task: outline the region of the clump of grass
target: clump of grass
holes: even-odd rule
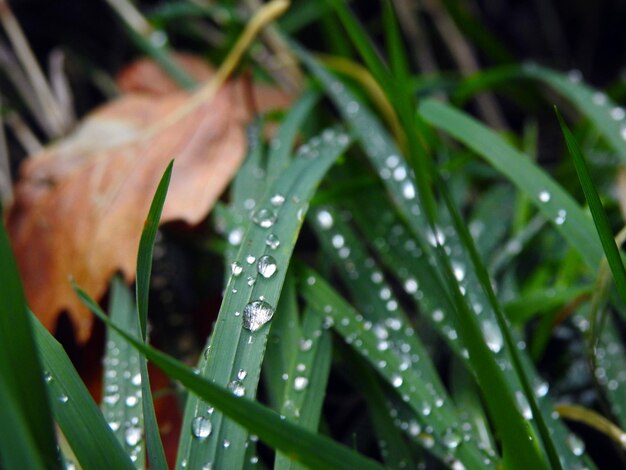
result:
[[[601,169],[584,155],[609,150],[619,163],[626,157],[624,111],[602,92],[580,82],[579,77],[536,66],[511,66],[480,72],[467,79],[437,78],[423,89],[411,68],[392,4],[383,4],[384,54],[344,3],[334,0],[327,6],[300,6],[282,19],[282,34],[314,21],[346,28],[341,50],[355,50],[359,59],[318,58],[291,37],[273,45],[299,59],[308,76],[307,87],[284,116],[261,116],[249,126],[247,158],[231,185],[229,200],[215,208],[214,219],[226,242],[217,248],[224,260],[224,293],[217,320],[194,369],[153,348],[148,341],[150,272],[154,242],[172,168],[168,166],[154,198],[139,246],[135,300],[120,280],[113,281],[108,315],[76,285],[77,296],[108,326],[102,409],[98,409],[63,349],[27,309],[4,225],[0,225],[0,401],[0,462],[7,468],[61,468],[71,458],[84,468],[168,468],[154,410],[147,365],[149,360],[182,386],[186,398],[176,468],[410,468],[437,465],[459,468],[594,468],[583,439],[572,432],[564,418],[592,425],[623,450],[626,422],[624,365],[626,354],[620,334],[624,319],[625,271],[611,225],[615,221],[613,196],[594,181]],[[562,166],[576,169],[585,199],[570,182],[549,173],[522,149],[519,136],[496,131],[441,97],[458,103],[506,81],[525,90],[531,81],[550,87],[576,108],[583,123],[573,133],[558,115],[568,151]],[[562,403],[567,381],[548,382],[540,359],[553,332],[564,324],[583,339],[577,357],[587,365],[604,412]],[[365,421],[345,424],[327,412],[336,382],[348,383]],[[257,16],[227,61],[220,78],[230,74],[264,21]],[[182,82],[164,48],[157,48],[135,31],[135,39]],[[180,11],[158,10],[160,23],[180,14],[203,17],[218,11],[185,4]],[[270,142],[263,141],[267,122],[280,122]],[[241,19],[232,11],[233,26],[243,27]],[[66,440],[59,440],[52,423],[57,423]],[[286,2],[274,2],[270,8],[284,9]]]

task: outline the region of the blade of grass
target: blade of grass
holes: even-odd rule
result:
[[[287,454],[293,459],[313,468],[320,468],[352,470],[356,468],[367,470],[378,470],[384,468],[377,463],[325,437],[317,435],[295,424],[280,418],[278,414],[265,406],[246,398],[236,396],[224,388],[200,376],[187,366],[131,336],[113,324],[97,304],[80,287],[74,286],[76,292],[82,301],[98,318],[115,331],[168,375],[179,381],[197,396],[224,412],[227,416],[244,426],[269,445]]]
[[[207,359],[199,364],[200,374],[224,386],[229,385],[234,393],[255,396],[269,328],[249,321],[261,309],[269,308],[272,314],[278,301],[292,251],[311,197],[324,174],[351,141],[347,135],[329,129],[303,146],[291,165],[275,181],[263,198],[257,200],[240,247],[212,337]],[[193,468],[211,462],[216,466],[226,468],[240,468],[247,434],[246,430],[199,402],[194,396],[189,398],[186,409],[178,465],[184,461]],[[206,420],[211,426],[211,436],[193,437],[193,421]],[[258,264],[270,260],[271,270],[266,272]],[[279,245],[267,242],[270,235],[279,241]],[[242,316],[246,320],[247,327],[242,326]]]
[[[432,100],[425,100],[419,108],[420,114],[429,122],[462,142],[478,154],[482,156],[522,191],[526,193],[534,205],[549,219],[568,242],[575,248],[586,263],[591,267],[597,267],[602,257],[602,250],[591,225],[591,221],[572,197],[557,183],[524,155],[505,142],[502,138],[464,113],[442,103]]]
[[[49,401],[44,384],[41,364],[33,337],[31,320],[28,315],[26,302],[17,267],[0,208],[0,267],[0,373],[4,380],[5,392],[10,400],[3,406],[10,406],[15,408],[12,418],[24,424],[41,460],[47,468],[59,468],[60,464]]]
[[[330,334],[322,329],[322,317],[309,310],[305,310],[302,321],[302,334],[294,357],[287,372],[287,380],[282,401],[281,415],[311,431],[316,431],[319,424],[330,368],[332,356],[332,347]],[[303,469],[304,467],[291,459],[285,454],[277,453],[273,470]]]
[[[622,299],[626,301],[626,272],[607,217],[581,151],[573,135],[563,120],[557,109],[556,111],[560,126],[569,152],[572,158],[586,199],[588,204],[605,254],[614,279],[617,290]]]
[[[145,447],[141,442],[144,426],[143,411],[142,406],[138,406],[142,399],[140,361],[144,359],[118,335],[113,330],[108,330],[105,349],[101,410],[113,432],[124,449],[132,458],[137,468],[145,468]],[[113,322],[130,334],[139,337],[139,333],[136,309],[130,290],[117,275],[112,281],[109,305],[109,316]]]
[[[95,403],[84,383],[63,348],[38,320],[31,314],[35,340],[45,372],[44,377],[50,395],[54,416],[82,468],[101,470],[112,469],[132,469],[136,468],[123,448]],[[28,467],[10,467],[14,468],[30,468]]]

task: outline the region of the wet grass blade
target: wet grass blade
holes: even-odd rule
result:
[[[3,378],[3,392],[9,400],[2,405],[12,407],[11,416],[7,415],[7,419],[12,419],[18,426],[21,422],[20,429],[30,436],[28,441],[35,446],[39,459],[47,468],[59,468],[60,464],[49,401],[45,388],[41,365],[32,331],[32,323],[29,317],[26,302],[17,267],[0,208],[0,278],[0,374]],[[16,448],[3,450],[0,454],[11,454]]]
[[[138,340],[114,325],[96,303],[79,287],[73,286],[81,300],[98,318],[115,331],[169,376],[181,383],[196,396],[213,405],[231,419],[244,426],[267,444],[285,453],[293,459],[312,468],[324,468],[342,470],[352,470],[356,468],[367,470],[381,470],[383,466],[325,437],[317,435],[299,426],[281,418],[277,413],[266,407],[247,398],[235,396],[232,392],[202,377],[180,362]]]
[[[44,376],[50,397],[55,419],[65,436],[81,467],[87,469],[132,469],[137,468],[132,462],[93,399],[63,348],[38,320],[31,315],[35,338],[45,372]]]
[[[305,310],[302,321],[302,334],[298,342],[295,355],[287,372],[287,380],[282,401],[281,415],[286,417],[286,419],[300,424],[305,428],[315,432],[319,424],[330,368],[332,356],[332,346],[329,332],[324,330],[322,318],[310,310]],[[302,465],[292,460],[285,454],[277,453],[273,470],[288,470],[304,469]]]
[[[138,468],[145,468],[145,446],[143,445],[144,425],[143,411],[141,403],[142,399],[140,361],[144,359],[116,333],[108,329],[105,350],[103,377],[103,390],[101,406],[102,413],[122,446],[128,455],[132,457],[135,464]],[[109,314],[110,320],[128,333],[136,337],[140,335],[138,325],[136,309],[130,290],[118,276],[112,280],[109,307]]]
[[[351,141],[347,135],[328,129],[301,148],[291,165],[275,181],[255,203],[236,257],[206,358],[199,364],[200,374],[223,386],[228,386],[236,395],[255,396],[270,323],[264,327],[273,314],[278,301],[291,255],[311,197],[324,174]],[[241,467],[248,432],[218,412],[212,412],[210,407],[192,396],[187,402],[178,465],[185,462],[192,467],[205,465],[210,462],[221,468],[237,468]],[[211,429],[210,436],[199,428],[201,424]]]
[[[557,110],[557,115],[562,132],[569,152],[574,162],[575,168],[594,221],[603,249],[614,279],[617,290],[622,299],[626,301],[626,272],[607,217],[581,151],[574,137]]]
[[[318,314],[324,317],[327,325],[331,325],[343,337],[346,342],[352,345],[398,393],[419,419],[424,419],[431,431],[431,437],[440,447],[439,451],[448,459],[461,461],[467,468],[482,467],[484,457],[471,440],[464,442],[459,425],[459,419],[449,399],[436,392],[429,383],[424,383],[417,368],[406,367],[406,358],[391,348],[381,347],[381,340],[377,335],[375,326],[360,315],[319,276],[312,269],[301,267],[301,295]]]
[[[485,159],[528,196],[530,200],[545,217],[552,221],[554,226],[575,249],[589,266],[597,267],[603,255],[601,247],[594,232],[591,221],[573,198],[557,183],[527,157],[507,143],[499,136],[466,114],[446,104],[432,100],[427,100],[420,105],[419,112],[427,121],[459,140]]]

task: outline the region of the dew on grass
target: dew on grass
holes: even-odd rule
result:
[[[294,380],[294,389],[297,391],[301,391],[305,390],[308,385],[308,378],[301,376],[297,376]]]
[[[228,383],[227,387],[235,396],[240,397],[244,396],[245,394],[245,388],[241,382],[240,380],[233,380]]]
[[[277,265],[276,261],[271,255],[265,255],[261,257],[260,256],[257,266],[258,271],[261,276],[267,279],[272,277],[276,273],[277,269]]]
[[[275,234],[271,233],[267,235],[266,240],[266,244],[270,249],[275,250],[280,246],[280,242],[279,238]]]
[[[259,329],[269,321],[270,321],[274,313],[274,308],[268,303],[263,300],[256,300],[249,303],[245,306],[243,314],[243,327],[253,332]]]
[[[242,272],[243,271],[243,267],[239,262],[235,261],[231,263],[231,272],[234,277],[238,277]]]
[[[69,397],[67,395],[63,394],[62,394],[58,397],[58,401],[63,404],[65,404],[69,401]]]
[[[551,194],[547,191],[546,190],[542,190],[539,194],[539,200],[544,203],[545,203],[549,202],[551,198]]]
[[[237,374],[237,379],[240,380],[244,380],[248,374],[246,370],[242,369],[240,369]]]
[[[432,319],[437,323],[442,321],[444,317],[444,314],[442,310],[438,309],[437,309],[432,312]]]
[[[562,225],[566,220],[567,214],[566,210],[562,209],[559,209],[557,213],[557,217],[555,219],[555,223],[558,225]]]
[[[624,119],[626,116],[626,111],[621,107],[617,106],[613,108],[612,108],[610,112],[610,115],[612,119],[616,121],[620,121]]]
[[[402,386],[403,382],[403,378],[398,374],[395,374],[391,376],[391,383],[394,388],[398,388]]]
[[[299,346],[300,350],[304,352],[308,351],[312,348],[313,342],[311,339],[306,339],[302,338],[299,342]]]
[[[460,436],[456,430],[452,428],[448,428],[442,437],[442,441],[445,447],[449,449],[454,449],[458,447],[462,440],[461,436]]]
[[[487,345],[492,352],[497,353],[502,349],[503,345],[503,339],[502,334],[499,328],[495,323],[491,321],[486,320],[481,323],[481,329],[485,340]]]
[[[137,405],[139,401],[138,397],[134,395],[129,395],[131,396],[126,397],[125,401],[125,405],[130,408],[131,408]]]
[[[263,228],[269,228],[273,226],[277,219],[277,214],[273,211],[268,209],[262,208],[253,213],[252,218],[253,222]]]
[[[407,181],[403,183],[402,188],[402,194],[405,199],[410,200],[414,199],[416,194],[416,192],[415,187],[411,181]]]
[[[228,239],[228,243],[233,246],[237,246],[241,244],[243,238],[244,232],[243,228],[239,227],[232,229],[229,233],[227,239]]]
[[[276,193],[270,198],[270,202],[272,206],[276,207],[280,207],[284,203],[285,199],[284,195],[280,194],[281,193]]]
[[[247,264],[252,265],[256,260],[256,258],[252,255],[248,255],[246,258],[246,260]]]
[[[592,102],[597,105],[600,106],[605,105],[607,102],[607,97],[605,93],[598,91],[592,94]]]
[[[139,373],[137,373],[132,377],[131,382],[132,384],[136,386],[140,386],[142,382],[141,379],[141,374]]]
[[[515,397],[518,408],[522,415],[525,419],[529,420],[533,418],[533,414],[530,406],[528,402],[526,397],[523,392],[519,390],[515,392]]]
[[[344,237],[340,234],[336,234],[332,236],[331,242],[334,248],[339,249],[343,247],[345,242],[345,241]]]
[[[142,437],[142,431],[140,427],[133,425],[127,428],[124,432],[124,437],[125,443],[129,446],[136,446],[141,441]]]
[[[316,215],[317,221],[320,227],[325,230],[332,228],[334,222],[332,214],[326,210],[319,210]]]
[[[579,437],[572,433],[571,433],[566,437],[566,442],[571,451],[577,456],[581,456],[585,451],[585,445],[583,441]]]

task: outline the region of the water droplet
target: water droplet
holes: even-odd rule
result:
[[[223,443],[223,447],[225,448],[229,448],[231,444],[229,440],[225,439],[224,439]]]
[[[275,193],[270,199],[270,203],[275,207],[279,207],[284,203],[285,199],[285,198],[282,194],[278,193]]]
[[[539,200],[544,203],[546,203],[551,200],[551,195],[548,191],[544,190],[539,193]]]
[[[318,223],[322,229],[326,230],[331,228],[332,227],[334,222],[333,217],[329,211],[325,210],[320,210],[317,214],[316,218],[317,218]]]
[[[583,77],[581,71],[577,69],[573,69],[568,72],[567,76],[569,81],[573,83],[579,83],[581,82]]]
[[[339,249],[343,247],[345,242],[345,241],[344,237],[340,234],[336,234],[332,236],[331,242],[334,248]]]
[[[256,203],[255,199],[249,198],[244,201],[243,205],[245,210],[251,210],[255,207]]]
[[[63,404],[67,403],[69,401],[69,397],[67,395],[63,394],[58,397],[58,401]]]
[[[445,447],[449,449],[454,449],[458,447],[462,440],[461,436],[452,428],[448,428],[442,437],[442,441]]]
[[[461,265],[457,263],[453,263],[452,268],[453,266],[453,272],[455,277],[459,282],[463,280],[465,276],[465,271],[462,265]]]
[[[585,445],[583,441],[579,437],[574,434],[569,434],[566,440],[568,446],[576,456],[580,456],[584,453],[585,449]]]
[[[136,395],[129,395],[125,400],[125,405],[128,407],[133,407],[137,405],[139,401]]]
[[[308,385],[308,378],[301,376],[299,376],[294,379],[294,389],[297,391],[303,391]]]
[[[533,414],[529,404],[523,392],[519,390],[515,392],[515,398],[519,409],[525,419],[529,420],[533,418]]]
[[[395,374],[391,376],[391,383],[394,388],[399,388],[403,383],[403,379],[400,375],[396,374]]]
[[[247,304],[244,309],[243,322],[243,327],[253,332],[256,331],[269,321],[272,317],[274,313],[273,307],[268,303],[262,300],[257,300]]]
[[[131,380],[131,383],[136,386],[140,386],[142,382],[140,373],[138,373],[134,375]]]
[[[601,92],[597,91],[599,92],[595,92],[592,96],[592,102],[597,105],[600,106],[605,105],[607,101],[607,97],[605,93]]]
[[[277,249],[280,245],[280,240],[275,234],[271,233],[267,235],[266,240],[266,244],[269,248],[273,250]]]
[[[106,394],[103,398],[103,402],[108,405],[111,406],[115,405],[118,401],[119,401],[120,397],[119,393],[115,393],[113,394]]]
[[[313,342],[311,339],[300,339],[299,343],[299,347],[301,351],[305,352],[310,350],[312,348]]]
[[[440,322],[443,320],[444,316],[443,311],[439,309],[437,309],[432,312],[432,317],[435,322]]]
[[[503,339],[502,334],[499,328],[496,324],[491,321],[482,321],[481,328],[487,345],[492,352],[497,353],[502,349],[503,343]]]
[[[620,121],[623,120],[626,115],[626,111],[623,108],[619,107],[615,107],[611,109],[610,114],[611,118],[616,121]]]
[[[246,281],[247,285],[251,287],[255,284],[256,280],[254,277],[250,276],[248,276]]]
[[[242,383],[238,380],[234,380],[228,383],[228,388],[235,396],[240,397],[244,396],[245,394],[245,388]]]
[[[536,384],[534,391],[538,397],[542,397],[546,396],[549,390],[549,385],[547,382],[541,381]]]
[[[48,384],[52,382],[53,378],[50,372],[46,371],[44,373],[44,380],[46,384]]]
[[[252,216],[252,220],[258,225],[263,228],[269,228],[273,226],[277,219],[277,216],[275,212],[271,210],[263,208],[255,212]]]
[[[277,265],[276,261],[273,257],[268,255],[263,255],[259,260],[257,266],[258,273],[265,278],[270,278],[274,275],[277,270]]]
[[[559,209],[557,213],[557,217],[555,219],[555,223],[558,225],[562,225],[566,220],[567,214],[566,210],[562,209]]]
[[[208,360],[211,349],[211,347],[210,345],[206,347],[203,354],[205,360]]]
[[[234,277],[238,277],[242,272],[243,271],[243,267],[239,262],[235,261],[232,263],[231,264],[231,272]]]
[[[348,114],[355,114],[358,112],[359,108],[359,104],[355,101],[352,101],[347,104],[346,110]]]
[[[416,194],[415,187],[411,181],[406,181],[402,186],[402,193],[404,198],[410,200],[414,199]]]
[[[108,422],[108,424],[110,428],[113,432],[115,432],[120,428],[120,424],[122,424],[118,421],[110,421],[112,422]]]
[[[191,425],[192,430],[192,434],[195,438],[202,439],[207,438],[211,434],[212,430],[212,424],[210,420],[206,417],[198,416],[193,419]]]
[[[243,228],[239,227],[237,227],[229,232],[228,237],[228,242],[230,245],[237,246],[241,244],[243,237],[244,233]]]
[[[149,41],[152,46],[156,48],[162,48],[167,44],[168,40],[167,36],[165,32],[160,30],[154,30],[149,36]]]
[[[256,258],[252,255],[248,255],[246,258],[246,262],[250,265],[252,265],[256,260]]]
[[[140,427],[136,426],[130,426],[125,430],[124,434],[124,438],[127,445],[132,447],[137,445],[141,441],[142,437],[142,431]]]

